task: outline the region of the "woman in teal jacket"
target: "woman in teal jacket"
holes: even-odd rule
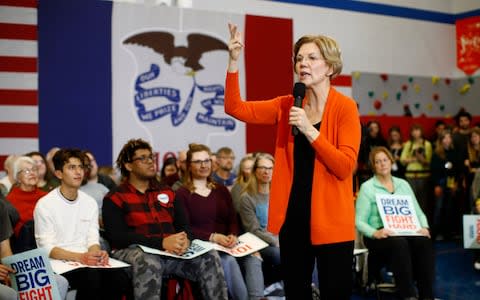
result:
[[[369,256],[376,261],[386,262],[392,271],[399,294],[405,299],[417,299],[414,284],[415,279],[418,286],[419,299],[433,299],[433,287],[434,271],[433,250],[426,216],[420,207],[412,189],[406,180],[392,176],[391,171],[394,158],[386,147],[376,147],[371,150],[369,157],[370,164],[373,168],[374,176],[362,184],[356,203],[356,227],[363,236],[365,245],[369,250]],[[376,202],[377,194],[391,194],[411,197],[421,228],[415,236],[399,236],[384,227]]]

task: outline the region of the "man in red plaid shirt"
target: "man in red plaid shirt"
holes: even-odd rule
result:
[[[113,256],[132,265],[132,273],[135,299],[160,299],[162,280],[165,275],[173,275],[197,282],[204,299],[227,299],[227,290],[220,259],[217,252],[213,250],[191,259],[179,259],[166,256],[145,253],[136,245],[142,245],[180,255],[184,253],[190,245],[190,233],[182,205],[177,205],[174,192],[167,185],[163,186],[155,179],[156,173],[154,158],[151,147],[148,142],[141,139],[132,139],[125,144],[118,156],[116,163],[124,178],[122,183],[104,198],[102,211],[106,238],[111,244]]]

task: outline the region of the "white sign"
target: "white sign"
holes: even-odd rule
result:
[[[381,194],[376,194],[376,200],[378,209],[385,229],[391,230],[394,234],[399,236],[406,235],[420,235],[418,232],[421,228],[418,218],[415,211],[412,198],[407,195]]]
[[[12,288],[18,291],[18,299],[42,299],[49,300],[60,299],[58,290],[52,269],[46,251],[42,248],[37,248],[35,249],[23,252],[10,256],[2,258],[2,263],[10,267],[15,270],[15,273],[9,273],[12,285]]]
[[[463,224],[464,248],[469,249],[480,249],[480,215],[463,215]]]
[[[86,265],[79,262],[63,260],[51,259],[50,260],[51,265],[53,270],[58,274],[62,274],[76,269],[83,268],[100,268],[104,269],[119,268],[129,267],[130,265],[121,261],[117,260],[113,258],[109,257],[108,265],[102,266],[96,266]]]
[[[161,255],[185,259],[190,259],[196,257],[205,253],[213,249],[225,252],[231,255],[236,257],[240,257],[248,255],[260,250],[268,246],[268,244],[256,236],[251,233],[247,232],[238,237],[238,244],[231,248],[227,248],[217,244],[209,242],[196,239],[192,241],[191,245],[184,254],[180,256],[164,251],[140,245],[139,246],[144,252],[148,253]]]

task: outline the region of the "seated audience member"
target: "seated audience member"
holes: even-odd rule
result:
[[[47,167],[46,159],[44,155],[40,152],[36,151],[32,151],[24,155],[32,158],[38,170],[38,182],[37,186],[41,189],[47,192],[51,191],[51,190],[59,185],[58,179],[51,173]]]
[[[364,243],[369,250],[369,260],[373,259],[386,262],[393,274],[399,295],[405,299],[417,299],[414,281],[416,279],[418,289],[419,299],[433,299],[433,289],[434,271],[433,250],[426,216],[421,209],[413,191],[408,182],[403,179],[392,176],[391,169],[394,159],[386,147],[376,147],[371,150],[369,159],[374,173],[373,177],[362,184],[356,202],[356,226],[359,232],[363,235]],[[384,228],[376,202],[376,196],[382,194],[405,196],[410,196],[421,226],[417,236],[395,236],[391,231]],[[369,271],[375,272],[377,268],[370,269],[373,265],[369,264]]]
[[[177,198],[184,204],[186,215],[192,231],[194,238],[210,241],[229,248],[236,245],[239,232],[237,213],[234,209],[230,193],[224,185],[215,183],[211,177],[211,167],[210,150],[207,146],[199,144],[190,144],[187,154],[187,167],[184,185],[177,190]],[[248,255],[237,259],[224,252],[219,252],[226,280],[230,298],[235,299],[258,299],[263,297],[264,283],[261,262],[259,258],[252,255]],[[241,271],[241,266],[245,271],[245,281]]]
[[[36,164],[32,158],[28,156],[19,156],[15,162],[13,168],[14,179],[16,183],[6,197],[6,198],[16,209],[19,214],[19,220],[14,226],[14,237],[12,245],[15,253],[21,252],[36,248],[36,244],[34,236],[33,219],[33,213],[35,206],[40,198],[48,193],[38,188],[38,169]]]
[[[178,150],[177,163],[177,167],[179,174],[179,180],[178,180],[172,185],[172,189],[175,191],[183,185],[183,180],[185,175],[186,169],[186,156],[187,150],[180,150],[179,152]]]
[[[98,207],[94,199],[79,190],[84,174],[84,160],[83,153],[77,149],[61,149],[54,154],[53,161],[56,175],[59,179],[61,184],[39,200],[34,210],[35,230],[35,236],[38,246],[45,248],[50,258],[78,262],[90,266],[97,266],[101,267],[107,265],[109,261],[108,253],[100,248],[99,238]],[[120,299],[124,296],[131,299],[131,284],[125,269],[121,268],[106,269],[102,268],[87,268],[74,269],[63,274],[68,280],[72,288],[77,290],[76,299]]]
[[[87,155],[90,161],[90,165],[89,176],[88,180],[92,182],[96,182],[102,184],[107,187],[109,191],[113,190],[116,186],[115,182],[113,181],[111,177],[103,174],[98,173],[98,166],[95,158],[92,152],[88,150],[85,150],[85,155]]]
[[[82,180],[82,184],[79,189],[84,192],[93,198],[96,202],[98,206],[99,214],[99,220],[103,219],[102,218],[102,212],[101,214],[103,200],[104,196],[109,192],[109,189],[104,185],[96,181],[89,181],[92,164],[90,159],[86,152],[84,152],[84,176]],[[102,224],[100,221],[100,225]]]
[[[142,139],[132,139],[127,142],[120,151],[116,163],[125,179],[119,187],[105,197],[103,205],[103,216],[106,236],[112,247],[113,257],[124,261],[132,265],[134,293],[135,299],[160,299],[163,276],[172,275],[187,279],[198,283],[204,300],[227,299],[227,291],[219,256],[216,251],[211,251],[191,259],[180,259],[143,252],[137,245],[142,245],[180,255],[184,254],[190,244],[191,237],[183,208],[179,203],[170,187],[160,184],[156,179],[156,171],[154,158],[150,144]]]
[[[270,186],[274,164],[274,159],[269,153],[259,153],[256,157],[252,170],[252,174],[248,180],[246,185],[242,192],[238,210],[244,230],[252,233],[270,245],[259,251],[263,260],[263,264],[264,270],[269,271],[269,274],[277,275],[274,281],[280,280],[279,274],[280,272],[280,252],[278,236],[271,233],[267,230],[268,213],[270,190]]]
[[[8,256],[12,256],[12,251],[10,246],[9,239],[13,232],[10,222],[8,220],[8,215],[7,210],[3,202],[0,202],[0,260]],[[17,300],[18,296],[17,292],[5,284],[9,282],[8,274],[14,272],[14,270],[0,263],[0,299],[5,300]],[[69,283],[66,278],[60,275],[56,274],[54,276],[58,288],[59,294],[62,300],[65,299],[67,292]]]
[[[108,176],[113,180],[116,185],[120,184],[121,180],[118,173],[117,173],[115,168],[114,167],[109,165],[104,165],[106,166],[99,166],[98,169],[98,174]]]
[[[454,147],[453,142],[452,135],[449,130],[444,130],[437,139],[435,149],[433,153],[430,167],[431,173],[431,181],[434,188],[434,201],[432,237],[436,239],[446,238],[447,239],[453,238],[454,234],[459,234],[461,230],[461,209],[458,192],[458,187],[461,183],[463,168],[464,165],[461,159],[460,154]]]
[[[0,179],[0,193],[1,193],[5,196],[8,194],[15,181],[13,177],[13,165],[17,157],[18,156],[13,154],[8,156],[4,162],[4,169],[6,173],[4,177]]]
[[[161,170],[160,175],[160,182],[167,185],[171,187],[174,183],[180,179],[179,177],[179,173],[177,165],[177,159],[174,157],[169,157],[164,160]]]
[[[98,208],[99,220],[98,218],[100,233],[104,232],[103,231],[103,226],[102,211],[103,199],[105,195],[109,192],[108,188],[102,184],[96,181],[90,181],[88,180],[91,167],[91,162],[88,155],[84,151],[84,175],[82,180],[82,184],[79,190],[84,192],[95,200],[97,204]],[[99,237],[101,249],[109,251],[110,249],[108,242],[106,242],[102,235]]]
[[[250,153],[241,159],[236,179],[231,191],[232,198],[235,209],[237,211],[239,210],[240,200],[240,196],[242,191],[246,185],[249,178],[252,172],[252,168],[256,159]],[[213,165],[213,160],[212,163]]]
[[[212,164],[212,173],[216,172],[218,168],[217,154],[213,152],[212,152],[211,156]]]
[[[47,168],[48,170],[47,174],[48,174],[52,175],[50,179],[54,181],[57,187],[60,183],[60,182],[58,178],[53,174],[55,174],[55,170],[52,159],[55,153],[60,150],[60,148],[55,146],[54,146],[47,152],[45,156]]]
[[[233,186],[234,182],[235,182],[236,174],[232,171],[234,167],[235,156],[233,150],[228,147],[221,147],[216,153],[218,166],[216,171],[211,173],[212,179],[217,183],[221,184],[225,186],[230,190]]]

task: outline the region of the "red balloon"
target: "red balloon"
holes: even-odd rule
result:
[[[373,104],[373,105],[376,110],[380,110],[382,106],[382,102],[379,100],[375,100]]]

